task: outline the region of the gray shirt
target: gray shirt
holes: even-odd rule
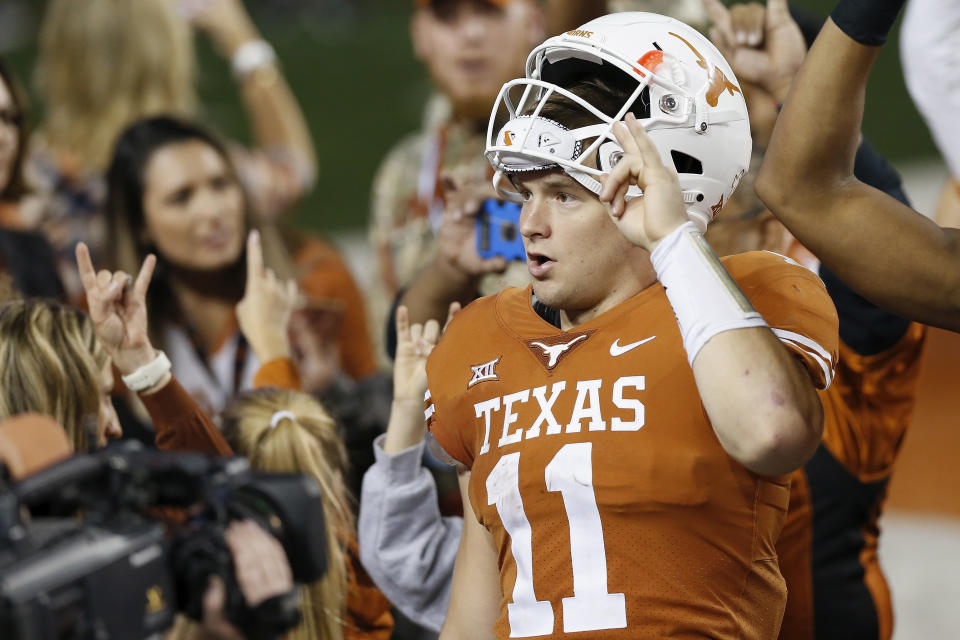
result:
[[[438,506],[436,485],[431,473],[421,465],[424,442],[393,455],[387,454],[382,448],[385,435],[381,435],[374,442],[375,463],[364,474],[359,509],[358,533],[361,562],[374,582],[399,611],[420,626],[439,632],[445,618],[450,598],[453,569],[463,525],[462,519],[457,517],[441,517]]]

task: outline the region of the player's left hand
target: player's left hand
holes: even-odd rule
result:
[[[616,123],[613,128],[616,139],[624,151],[624,155],[609,174],[600,177],[603,187],[599,196],[601,201],[609,203],[612,219],[626,238],[635,244],[652,252],[658,242],[688,219],[682,197],[682,192],[676,172],[664,165],[658,152],[643,127],[632,114],[628,113],[624,122]],[[636,184],[643,192],[643,196],[626,201],[627,189]]]

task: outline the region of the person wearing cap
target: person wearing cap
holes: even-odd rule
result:
[[[415,55],[424,65],[440,97],[440,105],[420,130],[408,134],[389,151],[379,168],[373,184],[369,236],[376,253],[376,277],[371,299],[374,326],[384,326],[390,306],[400,291],[410,283],[416,274],[438,258],[437,234],[444,219],[444,177],[448,177],[446,187],[455,186],[475,190],[488,197],[489,170],[483,158],[483,134],[491,107],[503,83],[521,72],[527,52],[544,37],[544,13],[533,0],[415,0],[410,29]],[[477,267],[470,283],[474,284],[479,274],[505,268],[500,260]],[[491,275],[481,287],[485,293],[497,291],[505,282]],[[409,305],[416,320],[421,305]]]

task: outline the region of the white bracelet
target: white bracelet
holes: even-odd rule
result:
[[[699,351],[713,336],[726,331],[743,328],[768,326],[765,320],[753,307],[724,267],[693,222],[686,222],[665,237],[651,254],[651,261],[673,309],[682,335],[684,347],[691,365]]]
[[[127,388],[135,392],[139,392],[148,389],[158,383],[171,369],[171,362],[163,351],[157,350],[157,355],[152,361],[140,367],[132,373],[122,376],[122,379]]]
[[[274,65],[276,61],[276,54],[274,49],[267,41],[260,39],[248,41],[239,46],[234,53],[231,60],[232,73],[237,78],[242,78],[261,68]]]

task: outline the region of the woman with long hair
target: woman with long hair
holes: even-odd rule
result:
[[[344,479],[347,466],[346,449],[337,432],[337,425],[320,404],[307,394],[293,391],[267,388],[249,392],[237,398],[224,412],[222,423],[224,436],[235,452],[248,458],[253,469],[271,472],[306,473],[314,477],[322,489],[324,502],[324,517],[327,527],[328,570],[322,581],[302,589],[300,610],[303,617],[301,625],[287,637],[294,640],[343,638],[343,622],[345,618],[348,575],[347,541],[355,536],[355,523],[345,490]]]
[[[53,251],[43,236],[24,228],[22,212],[31,196],[23,175],[23,169],[28,133],[25,95],[4,61],[0,57],[0,302],[23,295],[59,298],[64,294],[54,262]]]
[[[237,144],[230,148],[261,213],[270,217],[286,210],[313,185],[316,163],[308,129],[298,104],[277,65],[274,50],[261,37],[240,0],[214,0],[202,3],[174,2],[167,0],[50,0],[40,29],[40,48],[35,80],[46,113],[31,144],[30,177],[45,200],[42,213],[45,230],[68,262],[75,242],[82,239],[89,245],[96,260],[102,255],[107,232],[102,211],[104,195],[103,179],[117,135],[134,121],[163,113],[191,119],[197,115],[196,68],[192,29],[208,34],[215,47],[231,64],[256,144],[250,152]]]
[[[314,305],[327,313],[303,314],[294,320],[304,336],[321,333],[322,340],[302,343],[304,382],[318,390],[329,382],[330,371],[341,371],[356,381],[377,371],[362,297],[342,257],[329,242],[292,228],[285,217],[313,186],[317,162],[307,122],[278,64],[275,51],[261,36],[240,0],[50,0],[42,23],[36,83],[46,114],[31,142],[29,177],[39,196],[30,218],[50,240],[67,275],[74,275],[72,253],[75,242],[85,241],[98,264],[108,255],[109,224],[104,205],[110,190],[104,179],[117,137],[134,122],[161,115],[193,120],[199,115],[192,30],[205,34],[229,62],[251,130],[252,147],[231,142],[222,146],[246,194],[250,211],[261,223],[283,227],[282,239],[301,277],[301,286]],[[64,277],[67,291],[74,296],[82,292],[78,281]],[[332,365],[317,367],[307,366],[329,360]]]
[[[150,253],[157,254],[158,266],[148,300],[155,342],[168,352],[176,376],[207,410],[218,413],[237,392],[252,387],[253,378],[260,364],[237,327],[235,308],[243,296],[246,278],[244,238],[257,225],[248,210],[246,198],[224,146],[207,131],[191,123],[168,117],[157,117],[137,122],[120,135],[108,172],[107,210],[110,230],[111,265],[128,273]],[[262,238],[266,265],[285,278],[293,271],[279,243],[268,233]]]
[[[108,439],[122,436],[122,431],[110,398],[113,387],[112,360],[97,338],[90,317],[82,311],[44,300],[29,299],[12,301],[0,307],[0,420],[30,411],[53,417],[65,430],[75,451],[84,451],[105,445]]]

